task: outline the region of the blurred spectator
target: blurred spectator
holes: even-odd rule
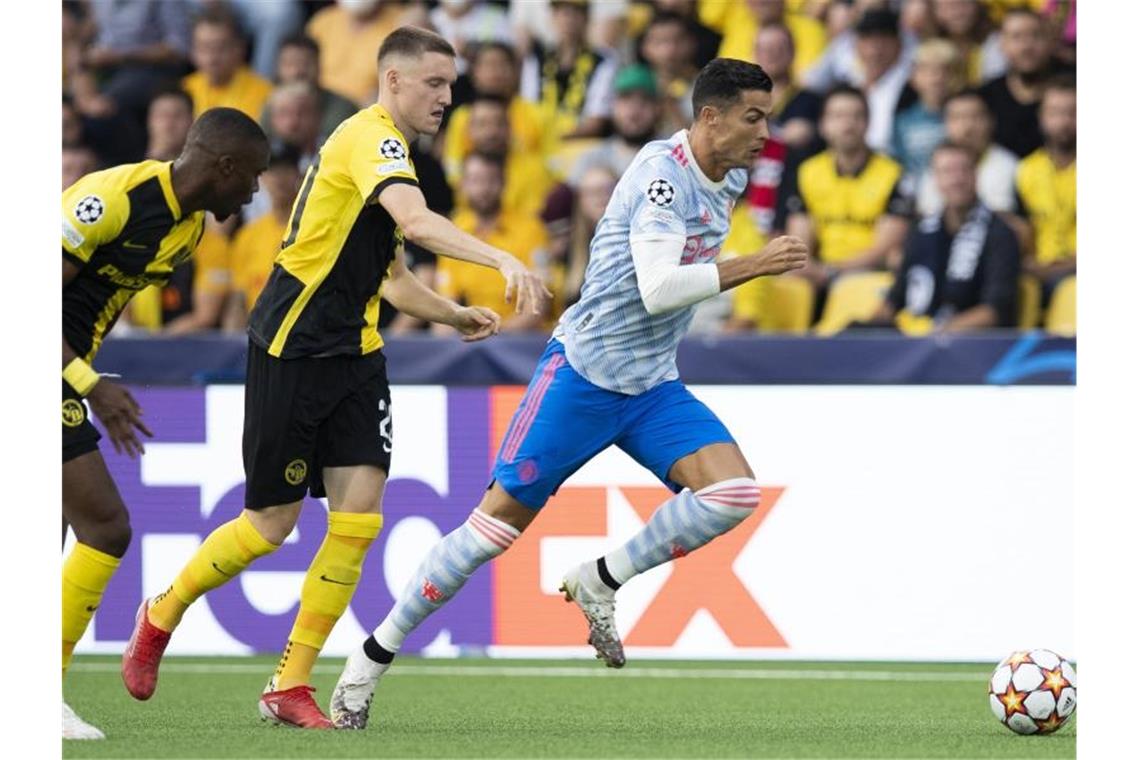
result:
[[[942,140],[945,133],[942,111],[947,98],[962,87],[962,60],[956,47],[949,41],[935,38],[923,42],[916,51],[911,84],[917,95],[916,101],[896,114],[893,122],[890,154],[902,164],[908,182],[914,183],[926,168],[933,150]]]
[[[679,16],[685,21],[689,33],[695,42],[695,48],[691,62],[698,71],[717,56],[724,36],[700,21],[698,0],[651,0],[654,15],[673,14]]]
[[[519,96],[519,63],[513,48],[499,43],[486,43],[475,48],[471,57],[469,71],[476,96],[491,96],[507,102],[510,131],[510,151],[533,154],[543,160],[549,152],[553,137],[545,127],[542,111],[538,105]],[[443,159],[451,177],[459,177],[462,160],[472,149],[468,134],[471,105],[466,104],[454,109],[447,125],[444,141]]]
[[[269,212],[246,224],[236,233],[229,250],[231,296],[226,308],[225,329],[241,330],[247,323],[247,317],[268,278],[281,245],[294,200],[301,186],[301,173],[298,169],[300,158],[299,152],[291,146],[277,145],[272,152],[268,168],[261,176],[260,183],[270,200]]]
[[[306,82],[298,81],[283,85],[274,90],[269,98],[266,108],[268,116],[268,133],[271,138],[285,143],[299,151],[301,170],[307,169],[316,159],[318,150],[326,135],[321,134],[320,93],[314,86]]]
[[[1001,27],[1001,45],[1009,65],[1007,74],[991,81],[980,89],[996,122],[995,140],[1021,157],[1025,157],[1041,146],[1042,142],[1037,116],[1044,84],[1054,67],[1050,61],[1050,43],[1045,21],[1041,16],[1027,9],[1014,8],[1008,11]]]
[[[883,74],[877,73],[872,77],[866,70],[865,59],[877,57],[874,53],[882,54],[882,48],[889,52],[893,46],[889,38],[876,46],[874,42],[862,44],[867,50],[860,52],[859,37],[864,36],[874,36],[871,30],[880,29],[875,34],[897,40],[899,48],[896,66],[904,70],[895,78],[900,88],[905,84],[918,40],[912,31],[900,29],[893,13],[883,8],[881,2],[870,1],[855,4],[866,7],[861,12],[857,8],[850,13],[851,28],[846,29],[831,40],[823,55],[800,79],[802,85],[822,95],[841,82],[864,88],[866,80],[877,81]],[[872,68],[881,69],[881,65],[872,60]],[[861,24],[865,31],[861,34],[858,30]]]
[[[475,153],[465,159],[462,172],[462,190],[469,207],[456,213],[453,220],[459,228],[498,248],[510,252],[530,267],[544,255],[542,251],[547,241],[544,227],[535,215],[507,211],[503,209],[504,167],[501,157]],[[507,332],[537,329],[542,325],[546,315],[516,314],[514,304],[505,301],[503,279],[494,269],[449,258],[442,258],[438,265],[439,291],[445,295],[467,305],[479,305],[492,309],[502,317],[502,330]],[[436,331],[451,332],[451,328],[441,327]]]
[[[803,238],[814,249],[815,257],[798,275],[808,278],[818,289],[825,289],[833,278],[846,271],[881,268],[891,254],[900,248],[907,231],[911,203],[901,189],[901,167],[888,157],[871,149],[866,142],[868,108],[865,96],[855,88],[840,86],[830,92],[824,101],[821,132],[828,146],[826,151],[805,161],[788,177],[790,184],[786,193],[787,233]]]
[[[795,55],[794,40],[790,30],[779,22],[762,27],[757,33],[755,41],[754,59],[773,80],[772,101],[772,112],[769,118],[772,134],[790,149],[804,151],[818,143],[818,122],[820,117],[822,98],[812,91],[800,88],[791,77],[791,65]]]
[[[318,90],[320,103],[320,134],[329,135],[341,122],[355,114],[358,108],[355,103],[319,85],[320,57],[320,48],[313,38],[300,34],[285,39],[282,43],[277,57],[275,78],[278,85],[282,85],[297,82],[305,82]],[[261,122],[263,126],[269,126],[268,109],[262,113]]]
[[[979,0],[932,0],[936,35],[953,43],[958,49],[966,68],[966,79],[969,85],[976,86],[1004,74],[1006,70],[1006,59],[1001,50],[1000,35],[993,29],[985,8]]]
[[[193,119],[193,104],[189,95],[181,89],[171,89],[158,92],[152,100],[148,109],[147,124],[148,139],[146,153],[146,159],[165,161],[174,161],[182,151]]]
[[[231,107],[240,110],[255,120],[260,117],[264,105],[272,89],[271,83],[253,72],[245,63],[245,43],[238,20],[221,6],[209,10],[195,20],[193,29],[191,55],[197,71],[183,79],[182,85],[194,101],[195,117],[211,107]]]
[[[669,134],[689,126],[693,120],[691,99],[693,85],[698,69],[694,64],[696,41],[686,20],[676,13],[664,12],[656,15],[650,20],[640,41],[639,50],[640,57],[648,64],[654,74],[663,109],[662,131]]]
[[[1076,196],[1077,104],[1075,79],[1070,76],[1062,76],[1049,82],[1045,87],[1040,108],[1040,127],[1044,137],[1044,146],[1023,159],[1018,167],[1016,181],[1019,212],[1030,220],[1034,242],[1032,254],[1023,264],[1026,272],[1041,281],[1043,288],[1043,302],[1047,303],[1052,290],[1060,280],[1076,272]]]
[[[65,94],[62,98],[61,112],[62,118],[62,145],[65,147],[81,145],[84,141],[83,120],[72,98]]]
[[[84,54],[83,65],[96,74],[101,81],[100,91],[114,102],[120,111],[141,125],[144,121],[148,104],[154,90],[183,74],[186,66],[190,27],[188,3],[184,0],[153,2],[149,0],[90,0],[89,5],[98,36]]]
[[[601,220],[620,176],[606,166],[595,166],[585,171],[579,182],[569,230],[569,243],[566,249],[563,266],[564,275],[555,300],[561,295],[563,309],[578,301],[589,260],[590,244],[597,226]]]
[[[992,142],[993,119],[984,100],[975,90],[968,90],[953,96],[946,102],[943,110],[946,135],[947,140],[967,148],[980,158],[976,167],[978,196],[991,210],[1001,213],[1012,212],[1015,207],[1015,181],[1018,159],[1012,152]],[[941,213],[943,202],[930,171],[926,170],[919,182],[916,203],[918,213],[923,216]]]
[[[893,285],[872,321],[885,324],[899,318],[899,326],[908,332],[922,333],[930,329],[951,332],[1015,326],[1019,263],[1018,242],[1012,230],[991,210],[978,200],[976,192],[975,156],[969,148],[945,142],[933,152],[931,169],[938,192],[947,200],[941,216],[929,216],[921,220],[906,241],[904,258]]]
[[[500,7],[481,0],[440,0],[439,5],[430,12],[429,21],[437,32],[451,43],[460,56],[456,61],[459,74],[466,71],[469,48],[486,42],[496,42],[508,45],[513,42],[513,36],[506,12]]]
[[[199,0],[208,5],[223,2],[230,7],[240,21],[244,30],[253,39],[251,66],[264,79],[273,79],[276,70],[278,50],[289,36],[295,34],[300,28],[304,16],[301,3],[295,0]]]
[[[1045,0],[1043,11],[1053,31],[1053,35],[1057,42],[1054,54],[1057,59],[1069,66],[1076,66],[1076,0]]]
[[[89,147],[80,143],[68,146],[64,145],[62,149],[62,188],[65,190],[85,175],[95,171],[99,168],[97,154]]]
[[[826,29],[816,18],[788,11],[786,0],[745,0],[741,2],[729,3],[706,0],[700,6],[701,20],[724,35],[718,56],[752,61],[757,31],[770,24],[785,24],[793,36],[795,56],[792,66],[793,78],[797,79],[819,59],[828,43]]]
[[[504,162],[506,175],[502,205],[507,211],[533,215],[538,214],[553,183],[553,179],[541,156],[514,148],[512,144],[508,107],[502,99],[489,96],[479,96],[469,107],[467,137],[472,151],[496,157]],[[461,192],[461,177],[464,163],[451,163],[446,167],[452,187],[460,190],[459,205],[464,206],[466,201]]]
[[[314,15],[306,27],[307,34],[318,43],[320,50],[320,85],[345,97],[362,107],[375,103],[378,93],[377,53],[383,40],[403,22],[406,10],[400,3],[389,0],[337,0],[336,4],[323,8]]]
[[[908,83],[911,61],[902,57],[902,44],[899,36],[897,16],[890,10],[868,10],[855,25],[855,50],[860,70],[850,78],[849,83],[863,90],[870,108],[866,142],[874,149],[884,151],[889,149],[894,115],[900,104],[900,96]]]
[[[645,66],[634,64],[622,69],[615,79],[615,98],[613,110],[613,125],[615,134],[604,140],[601,144],[579,156],[569,177],[569,184],[577,185],[586,170],[592,166],[603,165],[619,176],[623,173],[646,143],[661,136],[658,126],[662,112],[661,101],[658,95],[656,80],[652,72]]]
[[[562,138],[595,137],[603,134],[612,108],[612,85],[618,63],[611,55],[590,47],[586,36],[590,5],[584,0],[551,0],[551,19],[555,32],[555,42],[549,47],[537,46],[524,63],[521,78],[521,92],[524,97],[540,105],[545,119],[557,136]]]
[[[520,2],[510,2],[509,17],[518,50],[530,51],[536,43],[545,48],[557,45],[557,34],[553,19],[552,8],[557,0],[527,0]],[[582,5],[588,5],[591,28],[588,38],[601,47],[618,48],[625,29],[625,18],[629,9],[629,0],[583,0]]]

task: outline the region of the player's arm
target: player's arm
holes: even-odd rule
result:
[[[393,260],[383,291],[383,296],[394,307],[402,313],[418,319],[450,326],[462,334],[465,341],[477,341],[499,332],[500,320],[496,313],[483,307],[464,307],[434,292],[420,281],[407,267],[400,256],[396,256]]]
[[[516,304],[516,313],[542,314],[545,301],[552,295],[545,286],[540,275],[526,268],[517,258],[482,241],[456,227],[449,219],[429,209],[419,186],[407,183],[393,183],[384,187],[378,197],[378,201],[388,212],[407,238],[437,254],[497,269],[506,278],[506,301]]]

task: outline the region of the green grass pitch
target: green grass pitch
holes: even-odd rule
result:
[[[64,742],[64,757],[237,758],[427,757],[660,758],[666,757],[849,758],[1075,758],[1075,718],[1053,736],[1017,736],[999,724],[990,713],[986,695],[991,666],[951,664],[631,661],[622,671],[610,671],[593,661],[425,660],[401,657],[383,680],[373,705],[371,725],[363,732],[300,731],[261,723],[255,701],[275,663],[271,658],[170,658],[164,663],[157,693],[148,703],[133,702],[121,684],[117,657],[77,657],[65,684],[65,697],[81,716],[106,731],[106,742]],[[326,657],[315,673],[318,703],[325,709],[342,661]]]

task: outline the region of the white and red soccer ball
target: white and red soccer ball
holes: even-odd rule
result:
[[[1076,675],[1072,664],[1052,651],[1044,649],[1015,652],[997,665],[989,684],[989,702],[994,715],[1011,730],[1020,734],[1048,734],[1057,730],[1067,722],[1076,709]]]

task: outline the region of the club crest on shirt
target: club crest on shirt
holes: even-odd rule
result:
[[[74,215],[79,222],[85,224],[92,224],[99,220],[104,213],[105,207],[101,198],[95,195],[88,195],[81,199],[77,204],[74,211]]]
[[[398,139],[392,138],[385,138],[380,144],[378,149],[381,156],[390,160],[401,160],[407,157],[407,153],[403,145]]]
[[[676,195],[675,190],[671,183],[666,180],[661,178],[657,178],[650,183],[646,193],[649,200],[657,206],[661,207],[668,206],[672,204]]]

